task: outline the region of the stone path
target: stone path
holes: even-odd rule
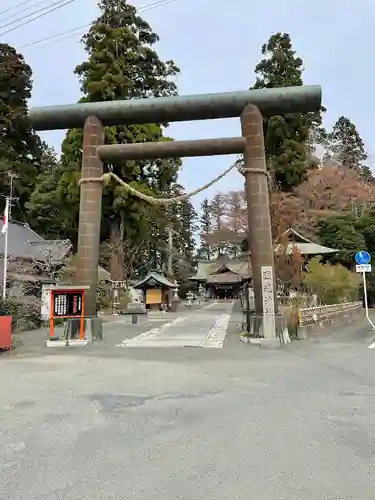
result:
[[[214,348],[222,348],[227,331],[229,321],[233,306],[233,302],[221,303],[214,303],[207,305],[199,310],[193,311],[188,315],[182,315],[167,323],[159,327],[154,328],[134,338],[125,340],[117,346],[121,347],[164,347],[191,347]]]

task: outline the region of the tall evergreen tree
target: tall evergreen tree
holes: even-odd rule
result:
[[[177,208],[178,212],[179,238],[179,250],[182,255],[191,262],[193,261],[194,252],[195,248],[195,238],[194,238],[197,228],[197,214],[190,200],[186,199],[179,203]]]
[[[174,223],[173,242],[173,270],[174,278],[179,282],[179,293],[182,298],[191,287],[190,277],[194,274],[194,265],[195,235],[197,228],[197,214],[190,200],[186,199],[176,204],[172,209],[175,213],[175,217],[171,219]]]
[[[211,250],[210,245],[207,241],[207,236],[212,232],[212,226],[210,210],[210,205],[207,198],[202,201],[200,208],[201,210],[199,222],[199,227],[200,247],[198,250],[198,255],[200,259],[210,260],[211,256]]]
[[[39,138],[32,130],[28,117],[27,101],[31,97],[32,85],[32,70],[21,55],[12,46],[5,44],[0,44],[0,191],[5,194],[9,189],[9,182],[8,171],[16,174],[14,181],[14,194],[19,200],[19,206],[15,206],[12,211],[13,217],[21,220],[24,207],[35,185],[36,178],[40,169],[40,163],[43,150],[43,146]],[[5,201],[0,199],[2,206]]]
[[[93,102],[107,100],[155,97],[177,94],[176,85],[169,78],[179,71],[172,61],[162,62],[153,47],[159,39],[148,24],[137,13],[136,9],[124,0],[101,0],[99,4],[100,15],[82,40],[89,58],[75,69],[75,73],[79,76],[84,96],[83,100]],[[130,239],[135,241],[147,237],[151,230],[150,221],[157,216],[150,214],[151,207],[128,195],[127,190],[113,183],[104,190],[103,211],[104,217],[116,213],[118,224]],[[180,162],[168,161],[128,162],[112,166],[113,172],[137,189],[153,194],[168,194],[172,185],[176,182]],[[120,143],[157,141],[163,138],[163,127],[158,124],[146,124],[142,125],[107,127],[105,135],[106,143]],[[69,161],[69,156],[78,157],[81,150],[82,138],[77,136],[77,131],[68,132],[63,145],[64,161]]]
[[[73,166],[62,165],[53,157],[47,158],[48,164],[43,165],[43,170],[36,179],[36,184],[28,202],[26,204],[27,213],[30,224],[39,234],[47,238],[60,239],[70,239],[75,250],[77,244],[78,214],[79,187],[78,182],[80,174]]]
[[[326,158],[341,166],[352,169],[363,175],[366,180],[372,180],[371,170],[364,164],[368,157],[366,152],[364,143],[351,119],[341,116],[336,122],[333,127],[332,132],[327,135],[327,149]]]
[[[153,48],[159,39],[147,22],[138,15],[136,9],[124,0],[100,0],[99,5],[99,16],[82,39],[87,56],[87,60],[75,68],[75,74],[79,77],[83,94],[82,102],[91,102],[153,97],[173,95],[177,93],[176,86],[170,78],[179,71],[172,61],[163,62]],[[112,183],[103,190],[103,222],[111,218],[111,223],[102,223],[102,238],[108,238],[113,228],[117,235],[119,231],[134,243],[155,234],[155,220],[159,217],[158,210],[129,195],[127,191],[116,183]],[[117,175],[137,189],[156,196],[168,196],[173,190],[181,163],[179,159],[173,160],[125,162],[109,166]],[[105,131],[105,141],[110,144],[168,140],[163,135],[163,126],[159,124],[134,125],[107,127]],[[80,170],[82,151],[82,130],[75,129],[68,131],[62,146],[62,165],[67,171],[66,187],[70,190],[75,183]],[[51,198],[55,195],[57,187],[51,187]],[[157,237],[158,241],[164,234],[161,230]],[[77,214],[79,206],[77,198],[76,209]]]
[[[368,165],[363,165],[361,169],[361,175],[364,181],[365,181],[369,183],[373,183],[375,182],[375,178],[373,173],[371,169]]]
[[[264,133],[266,152],[269,168],[273,171],[276,182],[283,191],[289,191],[301,183],[309,166],[309,134],[311,127],[319,128],[321,124],[321,113],[313,113],[305,114],[296,113],[276,116],[264,119]],[[303,62],[293,49],[290,34],[280,32],[271,36],[267,43],[262,46],[261,52],[264,57],[256,66],[255,71],[257,76],[254,89],[272,88],[303,85],[302,75],[303,71]]]
[[[226,208],[226,201],[224,193],[217,193],[210,202],[209,207],[212,225],[213,242],[211,246],[212,251],[219,257],[225,254],[227,249],[227,244],[222,239],[220,235],[222,230],[225,226]],[[218,236],[216,239],[216,234]]]

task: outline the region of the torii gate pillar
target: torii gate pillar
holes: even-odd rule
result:
[[[85,293],[85,315],[88,319],[97,317],[96,304],[96,298],[97,288],[101,221],[102,191],[102,185],[99,180],[103,173],[103,164],[97,153],[97,148],[104,143],[104,129],[98,118],[92,116],[85,119],[83,134],[83,148],[81,178],[83,181],[80,185],[80,200],[78,242],[77,283],[91,287]]]
[[[241,122],[242,134],[246,141],[244,153],[244,165],[242,171],[245,178],[245,189],[247,202],[248,224],[248,240],[251,256],[251,263],[256,315],[265,316],[262,280],[262,267],[266,266],[272,269],[273,291],[273,300],[271,300],[269,315],[274,317],[277,312],[276,289],[274,266],[274,254],[269,205],[269,196],[268,175],[266,167],[266,161],[263,130],[263,121],[262,114],[256,106],[247,104],[241,115]],[[264,338],[274,338],[276,334],[274,320],[269,331],[265,332],[266,322],[262,320]]]

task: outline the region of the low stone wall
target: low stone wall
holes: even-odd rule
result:
[[[320,332],[326,328],[343,323],[348,323],[354,320],[363,313],[363,305],[361,301],[352,302],[299,309],[298,314],[298,327],[297,338],[302,339],[306,339],[315,334]]]

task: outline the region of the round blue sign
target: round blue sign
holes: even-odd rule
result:
[[[370,263],[371,259],[371,258],[370,254],[366,251],[360,251],[355,254],[355,260],[358,265],[365,265]]]

